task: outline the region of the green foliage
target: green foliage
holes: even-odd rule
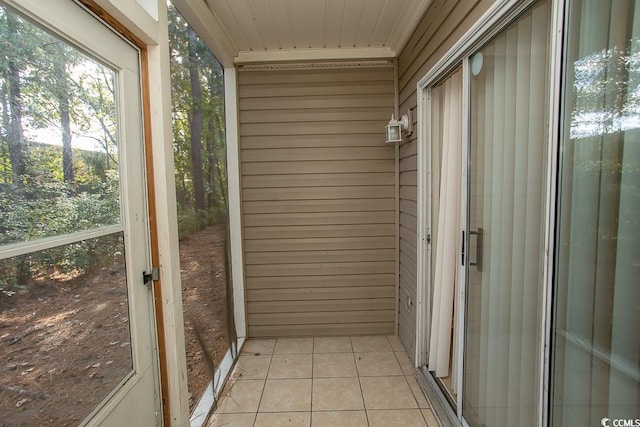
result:
[[[78,193],[78,186],[62,181],[32,182],[24,186],[4,186],[0,194],[0,244],[6,244],[36,240],[42,238],[69,234],[83,230],[89,230],[119,222],[120,206],[117,172],[109,171],[106,180],[97,183],[86,190]],[[0,288],[6,291],[27,286],[32,276],[43,272],[84,274],[94,268],[110,264],[120,247],[118,236],[105,237],[83,241],[0,261]]]
[[[184,207],[178,203],[177,209],[178,213],[178,224],[179,238],[181,239],[190,234],[201,229],[203,225],[203,220],[196,212],[193,208],[189,207]]]

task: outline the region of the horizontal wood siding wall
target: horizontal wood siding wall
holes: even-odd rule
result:
[[[416,91],[417,83],[469,29],[488,8],[493,4],[493,0],[434,0],[399,57],[398,64],[400,112],[410,109],[416,110],[417,104]],[[413,356],[415,352],[416,316],[416,304],[407,304],[407,301],[415,302],[417,293],[417,174],[417,138],[418,132],[414,132],[410,140],[401,146],[399,164],[400,176],[400,291],[399,336],[408,353]],[[423,118],[414,117],[414,127],[425,122]]]
[[[313,336],[355,334],[390,334],[395,332],[395,205],[394,148],[384,144],[384,128],[394,107],[394,75],[392,67],[376,68],[258,71],[240,71],[239,76],[239,102],[243,225],[248,333],[250,337]]]

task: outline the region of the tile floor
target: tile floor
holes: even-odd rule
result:
[[[413,367],[396,336],[355,336],[351,337],[315,338],[253,339],[246,343],[214,414],[208,422],[207,427],[235,426],[246,427],[310,426],[314,427],[407,426],[422,426],[435,427],[439,425],[413,374]]]

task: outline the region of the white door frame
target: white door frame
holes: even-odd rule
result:
[[[127,281],[131,343],[133,369],[83,421],[83,425],[122,425],[126,424],[149,425],[161,423],[161,410],[160,387],[153,294],[150,287],[143,284],[142,272],[150,270],[151,256],[146,184],[145,146],[143,130],[143,108],[142,97],[140,51],[74,2],[66,0],[0,0],[5,4],[33,20],[65,41],[110,67],[116,72],[118,84],[116,88],[120,164],[121,224],[47,240],[39,245],[43,247],[60,244],[67,240],[78,240],[116,232],[124,232]]]

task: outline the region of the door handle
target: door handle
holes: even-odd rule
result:
[[[477,231],[469,231],[470,238],[474,234],[476,237],[476,258],[475,262],[468,261],[470,266],[476,266],[477,270],[481,272],[482,270],[483,252],[482,254],[483,240],[483,232],[484,232],[483,228],[479,227]]]

